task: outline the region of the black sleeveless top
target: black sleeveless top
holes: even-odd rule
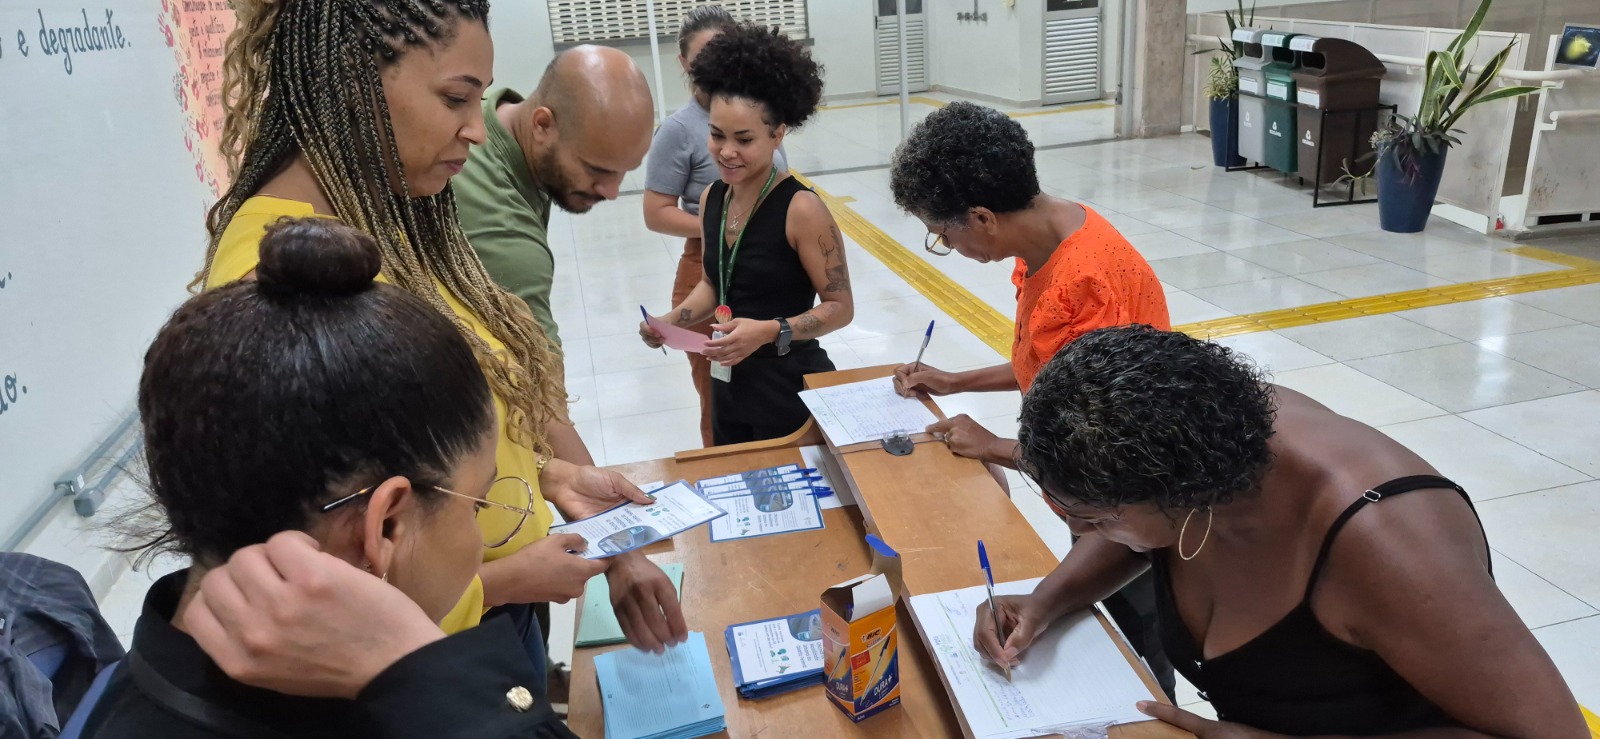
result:
[[[734,262],[726,300],[735,317],[765,320],[798,315],[814,307],[818,295],[797,252],[788,241],[786,224],[790,202],[797,193],[809,190],[791,176],[775,183],[748,222]],[[720,287],[720,270],[733,242],[724,244],[719,234],[728,185],[720,179],[710,185],[702,220],[705,273],[714,290]],[[776,354],[776,348],[769,344],[757,349],[757,354]]]
[[[1178,613],[1164,550],[1151,558],[1156,579],[1158,627],[1162,643],[1175,668],[1199,689],[1201,697],[1211,701],[1221,720],[1288,735],[1378,735],[1458,725],[1394,671],[1375,653],[1340,640],[1323,627],[1311,609],[1311,597],[1337,535],[1350,518],[1368,504],[1419,489],[1454,489],[1472,506],[1466,492],[1449,480],[1434,476],[1413,476],[1393,480],[1364,493],[1337,518],[1326,535],[1299,605],[1273,626],[1236,649],[1207,661]]]

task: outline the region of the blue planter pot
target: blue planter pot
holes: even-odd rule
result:
[[[1210,100],[1210,109],[1211,143],[1215,167],[1237,167],[1246,165],[1246,160],[1238,154],[1238,101],[1235,95],[1224,100]]]
[[[1393,147],[1385,147],[1380,154],[1376,169],[1380,225],[1384,231],[1399,233],[1413,233],[1422,231],[1425,227],[1440,184],[1448,150],[1444,149],[1436,153],[1418,152],[1418,170],[1413,178],[1409,178],[1403,170]]]

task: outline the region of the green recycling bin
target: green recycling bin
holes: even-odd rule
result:
[[[1288,47],[1296,35],[1288,33],[1268,32],[1261,37],[1262,46],[1270,60],[1263,70],[1265,80],[1264,155],[1262,162],[1271,168],[1286,173],[1297,173],[1298,164],[1296,83],[1293,74],[1299,67],[1299,53]]]
[[[1266,84],[1264,70],[1269,61],[1259,39],[1268,32],[1258,29],[1242,27],[1234,30],[1232,38],[1243,45],[1244,54],[1234,62],[1238,75],[1239,94],[1238,99],[1239,110],[1237,139],[1239,155],[1248,162],[1262,163],[1265,157],[1265,101],[1264,96]]]
[[[1301,177],[1318,185],[1336,183],[1348,168],[1353,176],[1371,166],[1361,160],[1372,151],[1370,140],[1379,123],[1380,85],[1387,67],[1368,50],[1356,43],[1343,39],[1300,36],[1290,42],[1291,48],[1300,52],[1301,67],[1294,75],[1299,112],[1298,169]]]

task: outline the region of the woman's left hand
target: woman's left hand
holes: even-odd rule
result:
[[[1138,710],[1144,714],[1191,733],[1198,739],[1274,739],[1283,735],[1258,730],[1241,724],[1216,721],[1207,719],[1177,707],[1153,701],[1142,701],[1137,704]]]
[[[707,358],[727,366],[734,366],[753,353],[763,345],[772,343],[777,338],[779,331],[778,323],[774,320],[757,320],[745,318],[736,318],[729,322],[711,325],[712,330],[723,333],[724,337],[708,341],[703,355]]]
[[[554,503],[567,520],[576,520],[589,517],[624,503],[654,504],[654,498],[645,493],[617,472],[592,466],[563,465],[566,469],[556,471],[547,466],[546,473],[541,479],[541,487],[547,500]]]

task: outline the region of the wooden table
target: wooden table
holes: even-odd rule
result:
[[[685,564],[682,599],[689,629],[705,633],[731,737],[846,736],[896,737],[962,737],[960,722],[922,639],[901,640],[902,704],[856,725],[826,701],[820,686],[754,702],[737,697],[728,653],[721,646],[726,626],[816,609],[823,589],[868,571],[871,560],[862,536],[872,530],[901,551],[906,596],[981,585],[972,542],[985,538],[997,581],[1042,577],[1058,562],[982,464],[953,456],[941,443],[922,443],[910,457],[896,458],[879,449],[844,453],[839,461],[860,506],[824,511],[825,529],[712,545],[708,527],[696,528],[646,551],[654,562]],[[824,443],[820,431],[809,425],[785,439],[681,453],[675,458],[612,467],[635,482],[700,479],[801,461],[798,446]],[[568,725],[581,737],[604,737],[602,706],[593,665],[595,655],[627,645],[575,650]],[[822,387],[885,376],[893,367],[877,367],[808,376],[807,386]],[[1160,723],[1113,727],[1112,736],[1121,739],[1167,739],[1189,735]],[[1159,688],[1124,644],[1121,651],[1155,696]],[[902,599],[899,626],[916,631]],[[1115,632],[1101,617],[1109,639]]]

